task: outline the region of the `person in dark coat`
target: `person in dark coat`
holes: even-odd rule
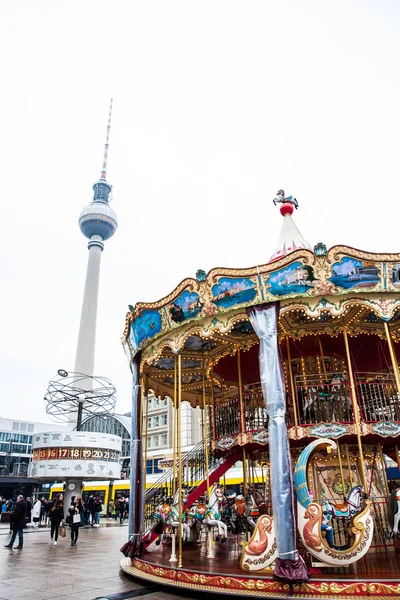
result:
[[[15,508],[13,515],[13,532],[9,544],[5,545],[6,548],[12,549],[16,538],[18,532],[19,544],[14,548],[19,550],[23,548],[23,529],[26,524],[26,504],[22,495],[18,495],[16,503]]]
[[[54,536],[54,544],[56,547],[58,538],[60,524],[64,519],[64,514],[63,495],[59,494],[56,499],[52,507],[49,512],[49,516],[51,523],[51,541],[53,541]]]
[[[74,546],[77,542],[79,534],[79,529],[82,523],[82,515],[84,507],[80,496],[76,496],[71,506],[68,510],[69,514],[67,518],[70,525],[71,531],[71,546]]]

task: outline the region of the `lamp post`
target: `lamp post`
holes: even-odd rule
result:
[[[86,399],[86,398],[85,394],[79,394],[78,397],[78,411],[77,420],[76,431],[81,431],[82,419],[83,409],[83,405]]]

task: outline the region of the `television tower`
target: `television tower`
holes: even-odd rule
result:
[[[93,186],[93,201],[82,210],[79,219],[79,225],[83,235],[89,239],[88,245],[89,253],[81,316],[78,341],[74,371],[92,377],[94,373],[95,345],[99,281],[101,254],[104,248],[104,242],[113,236],[118,226],[116,213],[109,205],[111,198],[112,186],[107,182],[106,174],[111,122],[112,102],[111,100],[104,151],[103,162],[100,178]]]

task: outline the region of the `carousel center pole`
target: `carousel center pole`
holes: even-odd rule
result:
[[[240,350],[238,347],[237,354],[238,380],[239,396],[240,417],[241,423],[241,432],[243,436],[245,433],[245,417],[243,401],[242,384],[241,363],[241,359]],[[243,445],[243,494],[246,499],[247,493],[247,471],[246,464],[247,460],[246,453],[246,449]]]
[[[350,488],[352,487],[352,472],[350,459],[348,447],[348,445],[346,442],[345,447],[346,457],[347,461],[349,474],[349,478]]]
[[[339,466],[341,478],[342,486],[342,494],[344,501],[346,496],[345,489],[345,482],[344,478],[342,462],[341,451],[340,445],[338,441],[337,442],[337,450]]]
[[[176,490],[177,468],[178,470],[177,461],[177,359],[175,355],[174,360],[174,393],[172,402],[173,422],[173,459],[172,482],[172,495],[173,501],[175,500]],[[171,555],[169,561],[170,563],[177,562],[176,549],[176,533],[174,529],[172,529],[171,536],[172,545],[171,548]]]
[[[172,497],[175,498],[176,489],[177,457],[177,401],[177,364],[176,357],[174,357],[174,385],[173,408],[173,461],[172,484]]]
[[[388,345],[391,358],[394,375],[398,394],[400,394],[400,382],[399,369],[398,365],[391,335],[388,323],[385,320],[384,325],[385,333]]]
[[[209,497],[209,490],[210,486],[209,477],[209,466],[208,443],[207,415],[206,391],[205,378],[205,371],[204,358],[203,356],[202,373],[203,400],[203,432],[205,452],[205,470],[207,486],[207,500]]]
[[[182,545],[183,541],[182,536],[183,532],[182,523],[182,456],[181,422],[181,406],[182,388],[181,384],[182,380],[182,358],[180,353],[178,356],[178,404],[177,411],[178,417],[177,421],[178,433],[178,488],[179,510],[179,539],[178,562],[178,568],[182,568]]]
[[[351,360],[348,338],[347,330],[343,328],[343,334],[345,345],[347,361],[348,370],[350,381],[351,396],[353,408],[355,424],[361,468],[361,473],[362,481],[365,493],[368,493],[368,489],[366,479],[365,467],[363,453],[361,435],[361,431],[359,410],[352,367]]]
[[[292,401],[294,421],[295,426],[298,426],[297,403],[295,392],[294,380],[293,375],[291,359],[290,343],[289,336],[287,336],[286,339],[287,352],[288,362],[288,366],[290,382]]]
[[[327,382],[327,376],[325,362],[322,344],[320,337],[321,336],[318,336],[318,340],[322,365],[324,376],[325,382]]]

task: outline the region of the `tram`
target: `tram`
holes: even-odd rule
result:
[[[276,252],[266,264],[244,269],[212,269],[209,273],[199,270],[194,278],[185,279],[167,297],[152,303],[137,303],[126,316],[123,340],[133,376],[132,412],[133,416],[129,539],[122,549],[121,569],[136,577],[188,589],[249,595],[316,597],[394,596],[400,594],[399,524],[400,518],[400,492],[395,481],[388,480],[384,459],[400,467],[400,377],[398,363],[400,352],[400,254],[376,254],[341,245],[328,249],[322,242],[311,248],[296,227],[292,215],[298,203],[280,190],[274,204],[279,204],[284,223]],[[150,393],[171,399],[176,418],[173,460],[157,482],[147,485],[145,468],[147,451],[142,421]],[[203,441],[199,448],[183,457],[181,445],[181,408],[184,401],[202,410]],[[241,462],[241,493],[230,493],[223,476]],[[162,491],[167,485],[173,499],[166,499]],[[261,471],[262,490],[256,486]]]

